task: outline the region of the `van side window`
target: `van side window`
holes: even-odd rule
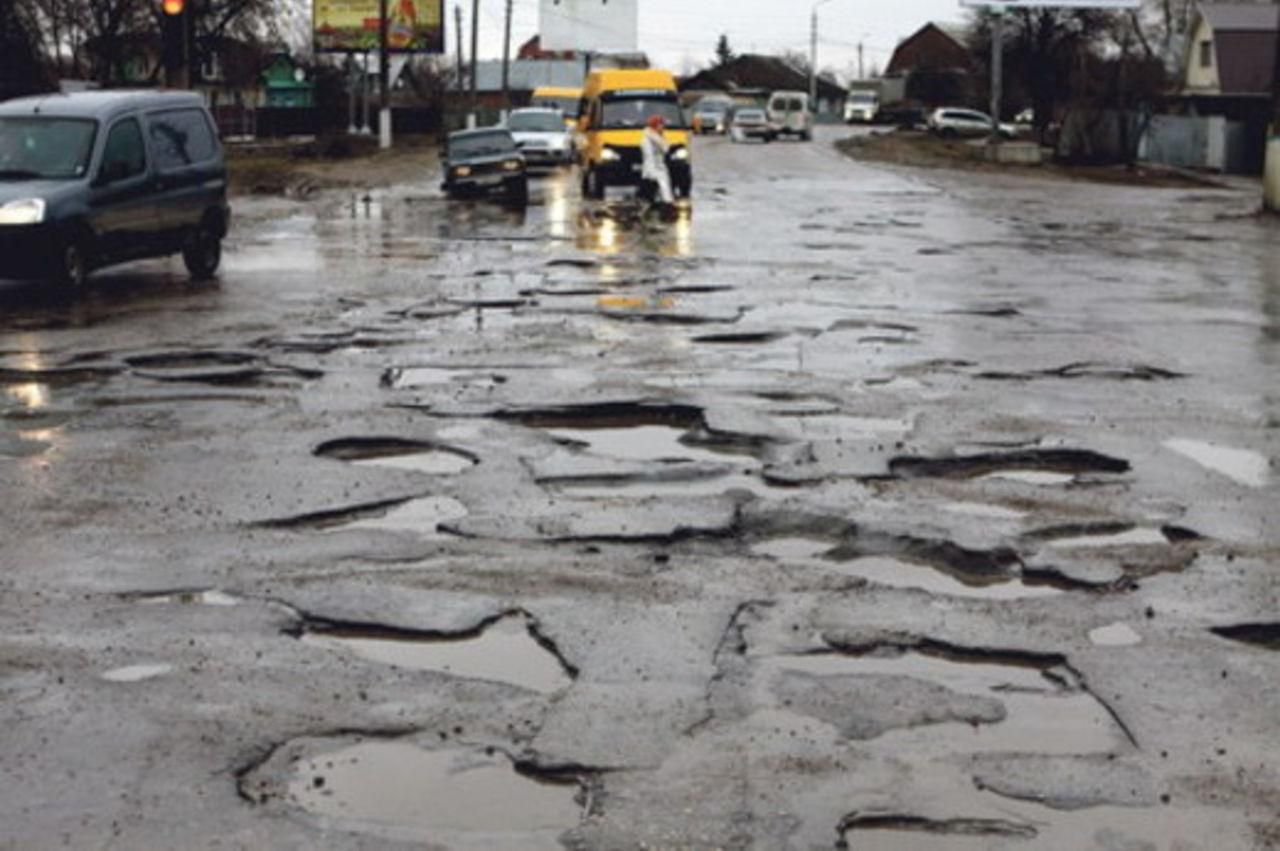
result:
[[[184,109],[152,113],[148,117],[152,147],[155,156],[157,168],[163,171],[175,170],[214,159],[217,152],[216,142],[204,113],[197,109]]]
[[[107,137],[104,150],[102,169],[103,174],[116,181],[136,177],[146,171],[146,156],[144,139],[137,119],[129,118],[116,123],[111,129]]]

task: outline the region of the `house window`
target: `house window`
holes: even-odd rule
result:
[[[1199,43],[1200,53],[1200,68],[1209,68],[1213,67],[1213,42],[1206,40]]]

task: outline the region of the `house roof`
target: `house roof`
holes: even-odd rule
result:
[[[730,93],[745,91],[807,91],[809,87],[809,77],[807,72],[780,57],[751,54],[743,54],[723,65],[706,70],[685,80],[681,85],[682,91],[703,90],[725,91]],[[843,97],[847,91],[828,76],[820,75],[818,81],[820,95],[826,97]]]
[[[967,44],[969,33],[968,28],[957,24],[930,22],[899,43],[885,71],[886,76],[900,75],[919,70],[969,70],[972,63]]]
[[[1272,92],[1275,79],[1277,49],[1280,44],[1280,5],[1207,4],[1200,5],[1199,13],[1209,24],[1214,34],[1220,89],[1220,94],[1228,96],[1251,95],[1268,95]]]
[[[1244,4],[1204,3],[1198,9],[1216,33],[1229,32],[1275,32],[1280,26],[1280,6],[1268,4]]]

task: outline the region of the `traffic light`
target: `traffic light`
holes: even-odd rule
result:
[[[190,75],[191,41],[192,28],[191,23],[191,15],[187,7],[187,0],[161,0],[162,19],[163,51],[166,85],[172,88],[188,88],[191,82]]]

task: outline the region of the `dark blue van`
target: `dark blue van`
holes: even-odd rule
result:
[[[80,287],[92,270],[132,260],[181,254],[193,278],[208,278],[216,273],[229,223],[226,165],[214,124],[199,94],[158,91],[106,91],[34,97],[0,103],[0,278],[52,280],[69,287]]]

